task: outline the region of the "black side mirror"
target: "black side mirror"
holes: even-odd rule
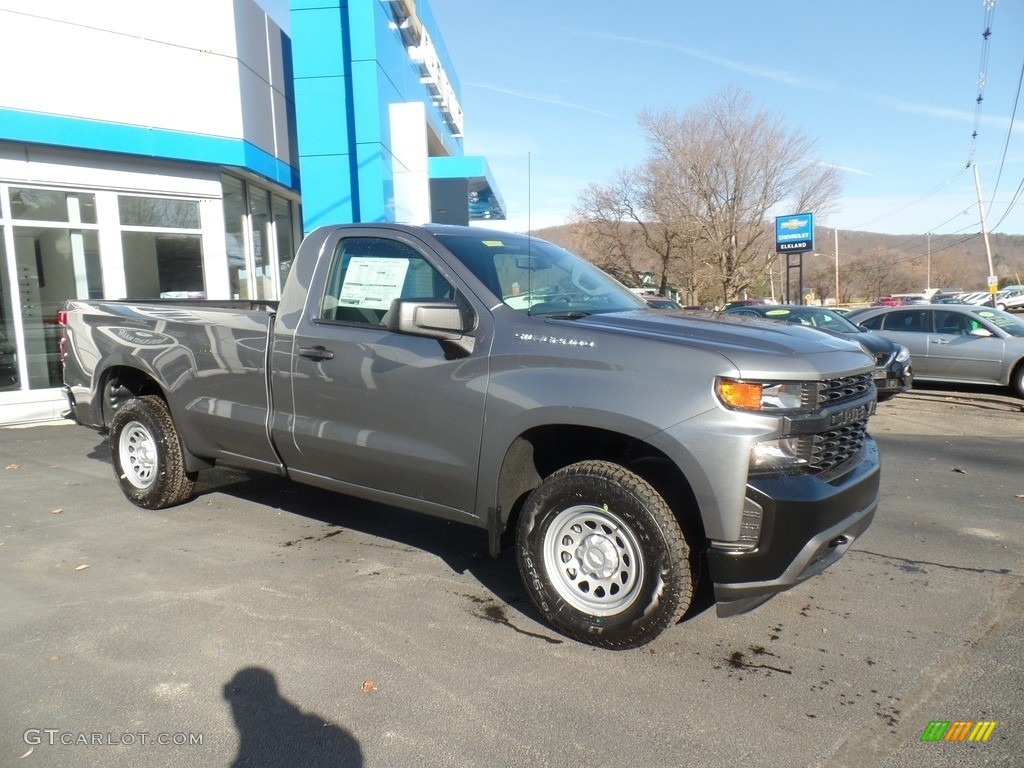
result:
[[[385,318],[385,325],[390,331],[436,339],[468,355],[473,351],[475,338],[469,334],[473,329],[473,319],[471,314],[454,301],[441,301],[429,299],[394,299]]]

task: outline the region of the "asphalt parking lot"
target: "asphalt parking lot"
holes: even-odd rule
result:
[[[643,649],[621,652],[597,650],[564,639],[539,622],[518,583],[512,556],[488,559],[483,532],[248,473],[219,468],[201,475],[198,498],[178,508],[151,513],[128,505],[115,486],[104,437],[73,424],[0,429],[0,766],[329,766],[887,766],[1021,765],[1024,748],[1024,471],[1024,401],[990,391],[916,390],[881,405],[871,424],[885,462],[882,504],[873,526],[827,573],[740,617],[717,619],[712,608],[699,611]],[[920,741],[932,721],[996,722],[985,743]]]

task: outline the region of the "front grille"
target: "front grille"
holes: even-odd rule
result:
[[[867,419],[806,437],[808,468],[815,474],[827,471],[856,455],[860,450],[867,432]]]
[[[818,406],[824,406],[834,405],[857,398],[872,389],[873,385],[871,372],[859,375],[834,379],[819,383],[818,388]]]
[[[860,453],[867,431],[867,418],[817,433],[801,436],[800,456],[807,461],[807,470],[814,474],[826,472]],[[818,406],[833,408],[846,402],[862,399],[865,394],[875,389],[871,372],[862,374],[834,379],[818,383]]]

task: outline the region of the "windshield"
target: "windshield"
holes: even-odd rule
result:
[[[581,315],[648,308],[646,302],[617,281],[587,261],[551,243],[518,235],[503,235],[499,238],[492,232],[481,235],[440,233],[435,236],[508,306],[531,315]]]
[[[841,333],[863,333],[864,329],[856,325],[843,316],[828,309],[809,307],[794,308],[781,307],[763,310],[763,317],[775,320],[780,320],[794,324],[800,324]]]
[[[971,310],[971,313],[989,322],[1008,334],[1015,337],[1024,337],[1024,322],[1009,313],[996,309],[982,307]]]

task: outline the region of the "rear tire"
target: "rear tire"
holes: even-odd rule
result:
[[[127,499],[137,506],[148,509],[161,509],[183,503],[191,497],[197,473],[186,472],[182,444],[166,404],[159,396],[150,395],[129,400],[117,410],[110,424],[110,442],[115,476],[122,491]]]
[[[554,628],[578,641],[609,649],[625,649],[647,644],[679,619],[693,602],[697,574],[691,551],[669,506],[649,483],[624,467],[605,461],[585,461],[562,469],[549,476],[527,499],[518,523],[516,551],[521,577],[538,611]]]

